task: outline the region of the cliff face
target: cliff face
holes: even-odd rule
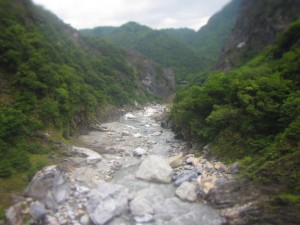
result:
[[[150,59],[135,51],[131,50],[128,53],[128,60],[134,69],[135,67],[135,72],[138,78],[140,88],[147,91],[157,97],[161,97],[165,99],[168,99],[174,95],[176,87],[176,75],[172,69],[167,69],[163,68],[159,65]]]
[[[225,43],[218,62],[215,68],[227,71],[242,64],[251,58],[266,46],[273,43],[277,35],[281,32],[293,21],[299,16],[300,6],[300,0],[243,0],[241,4],[236,24],[231,34]]]

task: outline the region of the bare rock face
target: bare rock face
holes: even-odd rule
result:
[[[44,204],[48,208],[55,209],[58,203],[60,203],[67,199],[69,195],[69,187],[65,173],[56,165],[52,165],[47,167],[41,171],[37,172],[32,180],[26,189],[24,195],[30,197],[39,201]]]
[[[169,165],[164,158],[154,155],[150,155],[152,156],[147,157],[142,163],[139,169],[136,174],[136,177],[142,179],[146,180],[151,181],[166,183],[170,183],[172,179],[172,175],[173,171],[171,167]]]
[[[120,215],[124,212],[128,211],[128,198],[126,190],[123,186],[105,182],[98,184],[96,188],[92,189],[91,193],[89,195],[89,200],[87,203],[87,210],[89,214],[90,218],[95,225],[103,225],[116,216]]]

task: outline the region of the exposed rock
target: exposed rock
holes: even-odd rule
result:
[[[8,224],[13,225],[22,225],[23,223],[22,209],[22,205],[21,203],[17,203],[9,208],[8,209],[5,214]]]
[[[43,218],[43,216],[44,218],[47,212],[44,205],[38,201],[35,202],[33,202],[30,207],[30,214],[34,220],[38,220]]]
[[[165,159],[155,155],[150,155],[143,161],[136,174],[136,177],[142,179],[150,181],[155,181],[165,183],[170,183],[172,179],[172,169],[169,165],[165,160]]]
[[[142,216],[135,216],[134,218],[135,222],[140,224],[153,222],[154,220],[154,216],[150,214],[146,214]]]
[[[153,136],[160,136],[162,133],[162,131],[159,131],[155,132],[152,134],[150,135]]]
[[[199,176],[198,175],[197,171],[193,170],[189,170],[191,171],[187,171],[177,176],[175,179],[174,185],[177,186],[178,186],[184,182],[187,181],[192,181],[190,180],[195,179]]]
[[[85,214],[86,215],[83,215],[80,219],[80,224],[83,225],[88,225],[90,221],[89,216]]]
[[[178,196],[181,200],[185,201],[189,201],[191,202],[196,201],[197,198],[196,187],[193,183],[188,182],[184,182],[176,189],[175,193],[177,197]]]
[[[182,153],[168,158],[166,160],[168,163],[172,168],[176,168],[182,165],[183,161],[182,155],[183,155]]]
[[[195,157],[191,156],[192,157],[189,157],[186,159],[186,163],[189,164],[193,164],[193,163],[195,159]]]
[[[124,115],[124,118],[127,120],[135,119],[135,116],[133,114],[129,113],[128,113]]]
[[[24,194],[43,203],[46,207],[54,209],[58,203],[63,202],[69,195],[69,187],[65,173],[58,166],[55,165],[47,167],[41,171],[37,172],[34,177],[30,183],[27,187]]]
[[[145,198],[142,196],[136,196],[130,203],[130,210],[132,215],[137,216],[143,216],[149,214],[154,214],[154,211],[152,207],[150,202]]]
[[[102,225],[104,224],[113,218],[128,210],[128,200],[126,192],[124,187],[120,185],[116,185],[111,183],[104,182],[99,184],[98,184],[96,188],[92,189],[91,193],[89,195],[89,199],[87,203],[87,210],[92,221],[96,225]]]
[[[216,187],[216,183],[217,179],[215,176],[212,176],[207,178],[200,180],[202,179],[198,180],[198,184],[200,189],[201,190],[203,195],[206,196],[210,191]]]
[[[98,153],[90,149],[77,147],[76,146],[72,146],[71,151],[76,153],[83,157],[87,157],[86,159],[87,164],[94,164],[101,160],[102,158],[102,156]]]
[[[136,156],[140,157],[141,156],[145,155],[147,152],[148,151],[144,149],[139,147],[140,148],[136,148],[133,152],[133,155]]]

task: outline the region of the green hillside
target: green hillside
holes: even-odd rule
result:
[[[230,162],[241,161],[243,175],[251,178],[261,183],[280,186],[282,191],[299,200],[300,186],[300,128],[300,96],[299,88],[300,82],[299,78],[300,68],[300,19],[293,23],[279,36],[274,44],[268,47],[261,53],[244,65],[227,73],[219,72],[212,74],[202,86],[194,86],[183,89],[177,94],[172,113],[178,130],[183,133],[186,138],[194,138],[203,144],[212,143],[213,154]]]
[[[138,101],[143,102],[151,97],[140,85],[139,69],[132,66],[128,59],[128,54],[123,50],[99,38],[88,37],[81,34],[74,29],[60,21],[57,17],[41,8],[34,5],[28,0],[0,0],[0,93],[0,193],[22,188],[35,171],[49,162],[49,156],[56,154],[54,143],[46,141],[67,138],[82,126],[86,126],[92,122],[96,121],[98,115],[105,111],[108,106],[120,106]],[[7,200],[5,196],[1,196],[0,205]],[[7,179],[9,176],[18,179]]]

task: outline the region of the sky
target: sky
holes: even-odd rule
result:
[[[140,24],[148,26],[155,29],[170,28],[190,28],[196,30],[207,23],[208,19],[215,13],[222,9],[230,0],[32,0],[37,4],[42,6],[55,14],[66,23],[77,29],[92,28],[99,26],[120,26],[130,21],[136,22]]]

